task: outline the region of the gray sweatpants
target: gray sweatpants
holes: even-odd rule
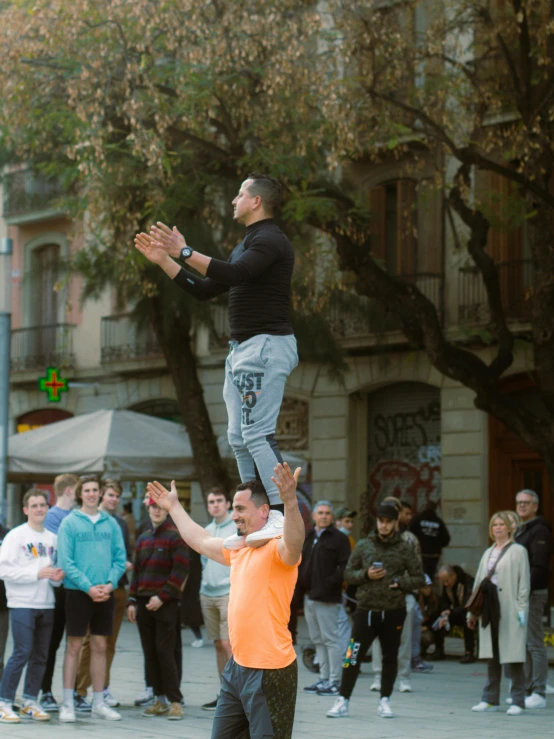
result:
[[[544,643],[543,622],[542,622],[544,611],[548,598],[548,590],[539,590],[530,593],[528,620],[527,643],[527,656],[525,669],[526,689],[528,695],[534,692],[544,697],[546,693],[546,684],[548,676],[548,659],[546,647]]]
[[[297,687],[297,661],[282,669],[267,670],[242,667],[231,657],[223,671],[221,688],[212,728],[212,739],[292,739]]]
[[[406,618],[403,625],[400,645],[398,655],[398,678],[402,679],[409,680],[411,672],[412,644],[412,639],[416,601],[414,596],[410,594],[406,596]],[[372,667],[374,674],[381,676],[382,670],[382,656],[381,647],[379,641],[375,640],[372,647],[373,653]]]
[[[341,603],[327,603],[316,601],[306,597],[304,607],[304,613],[308,627],[310,639],[315,648],[320,671],[319,675],[321,680],[328,680],[332,683],[339,685],[341,680],[343,659],[344,655],[339,635],[339,615],[341,607]]]
[[[277,487],[272,481],[275,465],[282,460],[275,438],[275,431],[287,378],[298,363],[297,347],[294,335],[280,336],[261,334],[239,343],[233,340],[229,342],[230,349],[226,362],[223,395],[228,415],[228,440],[236,458],[241,481],[246,482],[255,479],[258,473],[272,505],[281,503]]]

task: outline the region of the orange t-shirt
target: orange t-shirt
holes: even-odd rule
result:
[[[288,625],[290,614],[290,604],[297,579],[299,562],[291,566],[282,561],[277,550],[278,537],[259,548],[246,547],[231,551],[222,548],[223,555],[231,567],[230,578],[231,583],[228,612],[229,635],[235,662],[243,667],[259,669],[281,669],[290,665],[296,658]]]

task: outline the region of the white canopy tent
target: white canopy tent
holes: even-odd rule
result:
[[[67,473],[108,475],[123,480],[147,480],[152,478],[190,480],[196,477],[193,455],[188,435],[184,426],[143,414],[124,410],[101,410],[53,423],[31,431],[10,436],[8,442],[8,482],[46,481],[63,472]],[[305,460],[285,452],[283,457],[293,467],[302,466],[302,477],[306,474],[307,464]],[[226,437],[218,437],[218,444],[222,458],[233,459]]]

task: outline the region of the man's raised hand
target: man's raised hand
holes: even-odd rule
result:
[[[153,501],[161,508],[170,511],[173,505],[178,502],[178,495],[175,483],[175,481],[171,481],[171,489],[169,492],[160,482],[155,481],[147,484],[147,490]]]
[[[278,488],[280,497],[283,504],[294,500],[296,503],[296,492],[298,480],[302,469],[298,467],[293,474],[287,462],[283,464],[279,463],[274,469],[275,476],[271,478],[272,480]]]
[[[162,247],[150,236],[143,232],[136,235],[134,240],[136,249],[151,262],[155,264],[161,264],[164,260],[168,259],[168,255],[167,250]]]
[[[183,249],[186,245],[185,237],[180,233],[176,227],[170,228],[161,222],[157,222],[157,225],[151,227],[150,236],[158,247],[164,250],[174,258],[179,258],[182,247]]]

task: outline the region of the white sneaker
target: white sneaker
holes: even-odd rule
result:
[[[338,718],[343,717],[348,715],[349,707],[349,700],[343,697],[344,696],[339,696],[336,700],[332,708],[326,712],[326,716],[332,718]]]
[[[381,678],[378,674],[374,679],[374,680],[370,687],[370,691],[373,691],[380,692],[381,688]]]
[[[554,687],[552,686],[548,683],[546,683],[546,687],[545,691],[546,695],[554,695]]]
[[[385,718],[391,718],[396,717],[392,710],[390,705],[390,701],[388,697],[384,697],[380,699],[378,706],[378,713],[380,717]]]
[[[118,721],[122,719],[121,714],[114,710],[104,703],[98,705],[93,704],[92,708],[91,713],[94,716],[100,717],[110,721]]]
[[[0,723],[7,723],[11,724],[20,723],[21,721],[20,717],[13,711],[13,707],[11,703],[0,701]]]
[[[496,712],[499,710],[499,706],[497,705],[490,704],[484,701],[479,702],[479,703],[472,707],[472,711],[477,712]]]
[[[113,708],[119,707],[120,703],[120,702],[115,699],[111,694],[109,690],[109,688],[106,688],[103,693],[104,697],[104,703],[110,707]]]
[[[546,699],[537,693],[533,693],[525,698],[525,708],[530,709],[542,709],[546,708],[547,704]]]
[[[59,709],[59,721],[63,723],[72,723],[76,721],[75,714],[74,706],[69,706],[65,704],[62,704]]]
[[[283,535],[284,525],[284,516],[280,511],[270,510],[267,522],[259,531],[249,534],[246,538],[246,545],[255,548],[262,546],[275,537]]]
[[[155,702],[155,698],[152,687],[146,687],[143,693],[134,701],[134,705],[144,707],[142,706],[147,706],[151,705]]]
[[[512,705],[507,711],[507,715],[513,716],[515,715],[519,715],[524,711],[521,707],[516,705]]]
[[[51,721],[49,713],[45,712],[39,704],[35,701],[27,700],[24,705],[20,709],[19,717],[41,722]]]
[[[412,692],[412,688],[410,683],[408,680],[404,679],[400,679],[399,682],[399,692],[403,693],[408,692]]]
[[[236,534],[232,534],[224,539],[223,545],[226,549],[231,550],[238,550],[246,547],[246,537]]]
[[[191,642],[191,647],[196,648],[202,648],[204,645],[204,641],[201,637],[200,639],[196,639]]]

